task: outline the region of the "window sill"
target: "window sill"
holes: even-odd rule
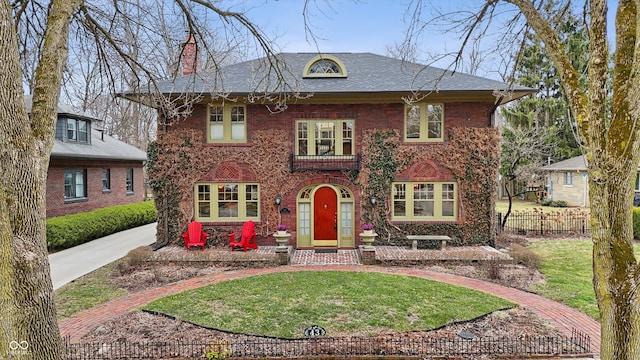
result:
[[[102,192],[104,194],[109,194],[113,191],[110,189],[103,189]]]
[[[135,192],[131,191],[127,191],[126,194],[128,196],[135,195]]]
[[[81,198],[69,198],[64,200],[65,205],[66,204],[70,204],[83,202],[87,202],[88,200],[88,198],[87,197],[83,197]]]

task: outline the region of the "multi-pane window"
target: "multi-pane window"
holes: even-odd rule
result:
[[[296,151],[297,155],[312,155],[323,156],[350,155],[354,155],[354,143],[353,138],[354,128],[354,124],[353,120],[334,120],[330,121],[316,120],[301,120],[296,123]]]
[[[405,141],[418,141],[422,142],[431,141],[443,141],[444,115],[444,108],[442,104],[415,103],[417,104],[406,105],[405,110]]]
[[[565,175],[565,180],[564,185],[573,185],[573,173],[571,172],[566,172]]]
[[[133,193],[134,191],[134,172],[133,168],[127,168],[126,171],[126,192],[129,193]]]
[[[64,195],[65,199],[73,199],[84,198],[87,196],[86,189],[86,170],[82,169],[72,169],[68,170],[64,170]]]
[[[246,142],[246,107],[243,105],[226,105],[209,105],[208,110],[208,123],[209,121],[208,134],[209,142]]]
[[[103,192],[106,192],[111,190],[111,182],[110,169],[102,169],[102,188]]]
[[[69,118],[67,121],[67,141],[88,142],[89,130],[88,122],[83,120],[73,119]]]
[[[393,220],[455,220],[457,212],[457,200],[456,187],[455,183],[441,182],[403,182],[403,183],[393,183]]]
[[[197,219],[204,220],[232,221],[239,220],[259,220],[259,188],[258,184],[244,183],[206,183],[204,184],[197,184],[195,188],[196,194],[196,207]]]

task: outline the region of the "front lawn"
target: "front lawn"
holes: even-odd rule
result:
[[[326,329],[329,336],[379,333],[385,331],[404,331],[433,329],[455,321],[469,320],[496,310],[514,306],[514,304],[494,296],[460,287],[412,277],[386,274],[357,272],[322,272],[303,271],[298,272],[271,274],[228,281],[166,297],[147,304],[144,309],[169,314],[186,321],[213,328],[242,333],[291,338],[303,337],[304,329],[312,325],[317,325]]]

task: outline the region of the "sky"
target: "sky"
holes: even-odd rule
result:
[[[387,47],[402,43],[405,37],[408,19],[407,8],[416,0],[311,0],[307,12],[312,15],[309,20],[321,52],[370,52],[387,56]],[[277,42],[283,52],[318,52],[316,46],[305,34],[303,13],[305,0],[257,0],[233,1],[229,0],[228,4],[235,10],[247,10],[247,16],[270,36],[277,36]],[[424,59],[430,54],[456,51],[460,43],[459,35],[442,31],[434,31],[426,35],[418,45],[423,53],[419,58]],[[445,12],[463,10],[476,10],[484,0],[423,0],[427,5],[423,18],[431,18],[430,8],[438,8]],[[609,26],[613,25],[617,0],[609,0]],[[450,61],[440,61],[432,64],[441,67],[447,67]],[[490,74],[486,69],[478,75],[496,78],[497,74]],[[578,0],[573,2],[582,7],[582,1]]]

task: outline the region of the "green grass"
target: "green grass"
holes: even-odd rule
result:
[[[109,284],[109,275],[114,269],[116,263],[112,263],[93,272],[69,284],[63,286],[55,292],[54,300],[56,305],[58,322],[68,318],[82,311],[93,307],[125,295],[127,291]]]
[[[543,258],[540,270],[546,277],[545,283],[536,285],[533,290],[545,297],[562,302],[571,307],[580,310],[595,319],[599,319],[599,314],[592,282],[593,277],[592,262],[592,241],[588,239],[570,239],[564,240],[539,241],[530,243],[529,247]],[[640,254],[640,247],[635,245],[636,256]]]
[[[343,272],[319,272],[304,271],[257,276],[224,282],[166,297],[147,304],[143,309],[162,312],[193,323],[229,331],[291,338],[302,337],[304,329],[312,325],[323,326],[330,336],[349,334],[371,334],[386,330],[405,331],[436,328],[451,322],[472,319],[495,310],[514,306],[510,302],[490,295],[460,287],[412,277],[377,273]]]

